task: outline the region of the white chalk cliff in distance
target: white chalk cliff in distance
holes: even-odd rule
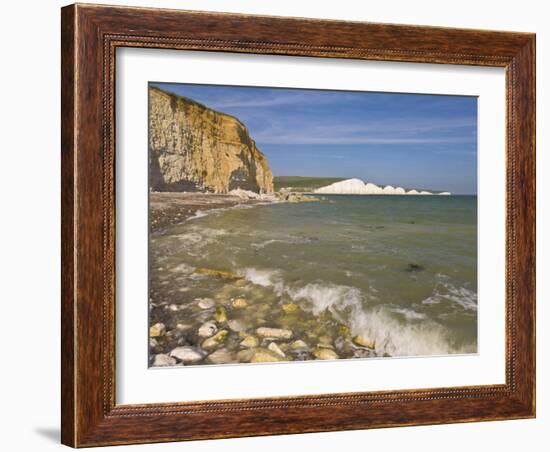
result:
[[[414,189],[407,191],[401,187],[394,187],[390,185],[383,187],[370,183],[366,183],[361,180],[356,178],[353,178],[333,183],[327,186],[316,189],[313,193],[326,194],[346,194],[369,195],[449,195],[452,193],[448,192],[434,193],[427,191],[418,191]]]

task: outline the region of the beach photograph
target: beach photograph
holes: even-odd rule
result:
[[[473,354],[478,351],[477,240],[477,97],[465,96],[149,82],[148,88],[149,216],[149,299],[148,366],[153,368],[360,359],[382,359]]]

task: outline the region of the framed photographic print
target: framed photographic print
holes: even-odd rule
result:
[[[535,38],[533,34],[75,4],[62,9],[62,443],[76,447],[524,418],[535,416]]]

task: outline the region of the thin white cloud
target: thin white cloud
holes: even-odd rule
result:
[[[330,105],[339,102],[354,100],[356,97],[349,93],[339,93],[328,96],[322,93],[312,92],[299,92],[287,91],[282,93],[272,92],[268,95],[256,96],[252,94],[247,96],[240,94],[229,97],[226,96],[224,99],[214,98],[209,99],[208,105],[216,109],[222,110],[225,108],[253,108],[257,109],[281,106],[291,106],[295,105],[299,106],[310,105]]]
[[[316,144],[430,144],[453,143],[465,143],[471,141],[463,138],[413,138],[369,137],[325,137],[303,136],[291,136],[293,135],[275,137],[261,136],[254,137],[257,142],[268,144],[295,144],[299,145]]]
[[[293,123],[271,122],[269,127],[256,133],[253,138],[259,143],[274,144],[413,144],[444,144],[467,143],[472,142],[472,135],[455,134],[447,135],[451,132],[474,125],[471,120],[458,118],[460,119],[448,119],[424,121],[407,121],[403,123],[392,121],[379,121],[356,124],[329,124],[313,125],[306,121],[301,124]]]
[[[210,92],[199,100],[214,109],[235,115],[249,127],[252,137],[260,144],[294,144],[298,145],[317,144],[373,144],[384,145],[472,143],[475,139],[475,117],[437,117],[435,113],[422,117],[408,115],[404,112],[393,112],[392,118],[384,118],[385,113],[381,112],[378,118],[374,113],[364,120],[353,117],[354,102],[359,96],[348,92],[339,92],[329,95],[319,92],[270,89],[257,96],[253,90],[246,94],[241,91],[225,92],[219,97]],[[280,106],[295,107],[280,111],[274,109]],[[365,108],[365,98],[361,98],[361,108]],[[334,110],[335,104],[339,109],[337,114]],[[193,91],[188,94],[193,98]]]
[[[213,103],[218,109],[229,108],[258,108],[278,106],[289,105],[303,105],[306,98],[305,96],[297,95],[289,95],[283,96],[275,96],[267,98],[250,98],[240,97],[231,99],[227,99],[219,101],[214,101]]]

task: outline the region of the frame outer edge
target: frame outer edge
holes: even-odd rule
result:
[[[518,390],[518,395],[521,401],[526,417],[536,418],[536,224],[536,35],[532,33],[528,42],[514,58],[517,74],[517,90],[518,118],[516,126],[517,130],[518,164],[517,172],[522,187],[513,195],[517,196],[518,250],[519,254],[518,265],[518,287],[517,302],[522,308],[518,310],[519,316],[515,325],[520,326],[517,357],[522,377]]]
[[[534,206],[535,192],[534,169],[534,35],[509,33],[483,32],[473,40],[475,45],[488,36],[498,44],[494,53],[499,59],[474,61],[462,53],[451,59],[452,51],[446,47],[441,58],[424,51],[414,61],[497,66],[506,66],[513,60],[518,70],[516,98],[519,104],[513,127],[516,133],[514,140],[519,153],[515,174],[524,191],[513,193],[518,205],[516,218],[519,235],[517,243],[523,247],[518,257],[518,329],[520,383],[514,393],[503,394],[480,405],[485,411],[475,416],[459,416],[456,410],[438,418],[431,418],[430,407],[440,409],[462,397],[450,396],[430,401],[410,400],[411,418],[391,417],[385,422],[362,422],[349,418],[349,403],[334,405],[334,412],[340,412],[341,424],[327,423],[326,414],[328,407],[316,407],[309,424],[301,419],[306,411],[291,410],[291,414],[301,421],[289,426],[289,417],[276,410],[275,424],[269,425],[265,407],[255,417],[246,402],[232,432],[224,419],[227,413],[216,400],[210,414],[160,412],[128,414],[121,416],[116,407],[107,405],[105,378],[109,379],[114,368],[102,366],[104,355],[110,351],[111,343],[97,340],[97,329],[111,328],[98,309],[106,286],[98,287],[99,265],[104,266],[106,257],[96,246],[101,228],[105,228],[97,208],[102,201],[104,210],[109,185],[97,186],[107,164],[98,131],[104,130],[105,98],[100,89],[105,64],[104,39],[113,30],[132,34],[149,34],[156,29],[182,37],[181,24],[166,15],[167,10],[137,10],[97,5],[72,5],[62,8],[62,273],[62,442],[71,447],[124,444],[327,431],[534,417],[534,391],[534,273]],[[400,41],[399,34],[410,31],[411,27],[370,24],[376,36],[375,42],[388,39],[387,30],[391,29],[401,51],[383,50],[391,61],[413,60],[406,53],[417,54]],[[231,46],[217,51],[257,53],[240,41],[225,41]],[[197,32],[199,41],[208,42],[207,31],[178,13],[179,18]],[[312,57],[315,45],[312,37],[296,54]],[[455,30],[461,37],[458,48],[467,46],[472,33],[464,30]],[[224,14],[203,13],[208,24],[214,15],[218,21],[228,17]],[[205,429],[203,423],[217,417],[218,427]],[[264,42],[269,50],[258,53],[267,53],[285,43]],[[248,36],[248,32],[233,27],[236,38]],[[176,422],[191,431],[173,433]],[[269,32],[256,28],[258,43]],[[326,52],[345,55],[347,48],[330,49]],[[151,12],[151,21],[143,20],[144,12]],[[470,407],[480,399],[471,394]],[[286,18],[279,18],[277,23],[289,25]],[[388,413],[373,403],[372,409]],[[411,410],[416,410],[425,416],[418,418]],[[145,419],[156,421],[146,428]],[[377,59],[360,54],[359,59]],[[352,50],[359,44],[357,40],[350,45]],[[164,38],[152,36],[155,43]],[[326,21],[320,20],[316,23],[320,26]],[[310,22],[291,19],[297,23]],[[282,54],[291,53],[284,48]],[[351,54],[343,58],[355,58]]]
[[[531,393],[532,401],[532,414],[536,419],[536,405],[537,401],[536,394],[537,379],[536,368],[536,281],[536,255],[537,251],[536,246],[536,172],[536,105],[536,34],[534,34],[531,43],[532,51],[531,55],[532,59],[532,84],[531,88],[532,102],[532,155],[533,161],[532,168],[533,192],[532,196],[533,208],[533,222],[532,227],[533,241],[532,245],[533,253],[532,263],[533,269],[531,277],[533,286],[532,288],[533,292],[532,309],[533,324],[531,336],[533,371],[532,389]]]
[[[61,443],[75,448],[77,444],[76,381],[76,337],[75,252],[75,225],[76,137],[76,117],[77,113],[76,96],[76,4],[61,8],[61,176],[61,305]]]

